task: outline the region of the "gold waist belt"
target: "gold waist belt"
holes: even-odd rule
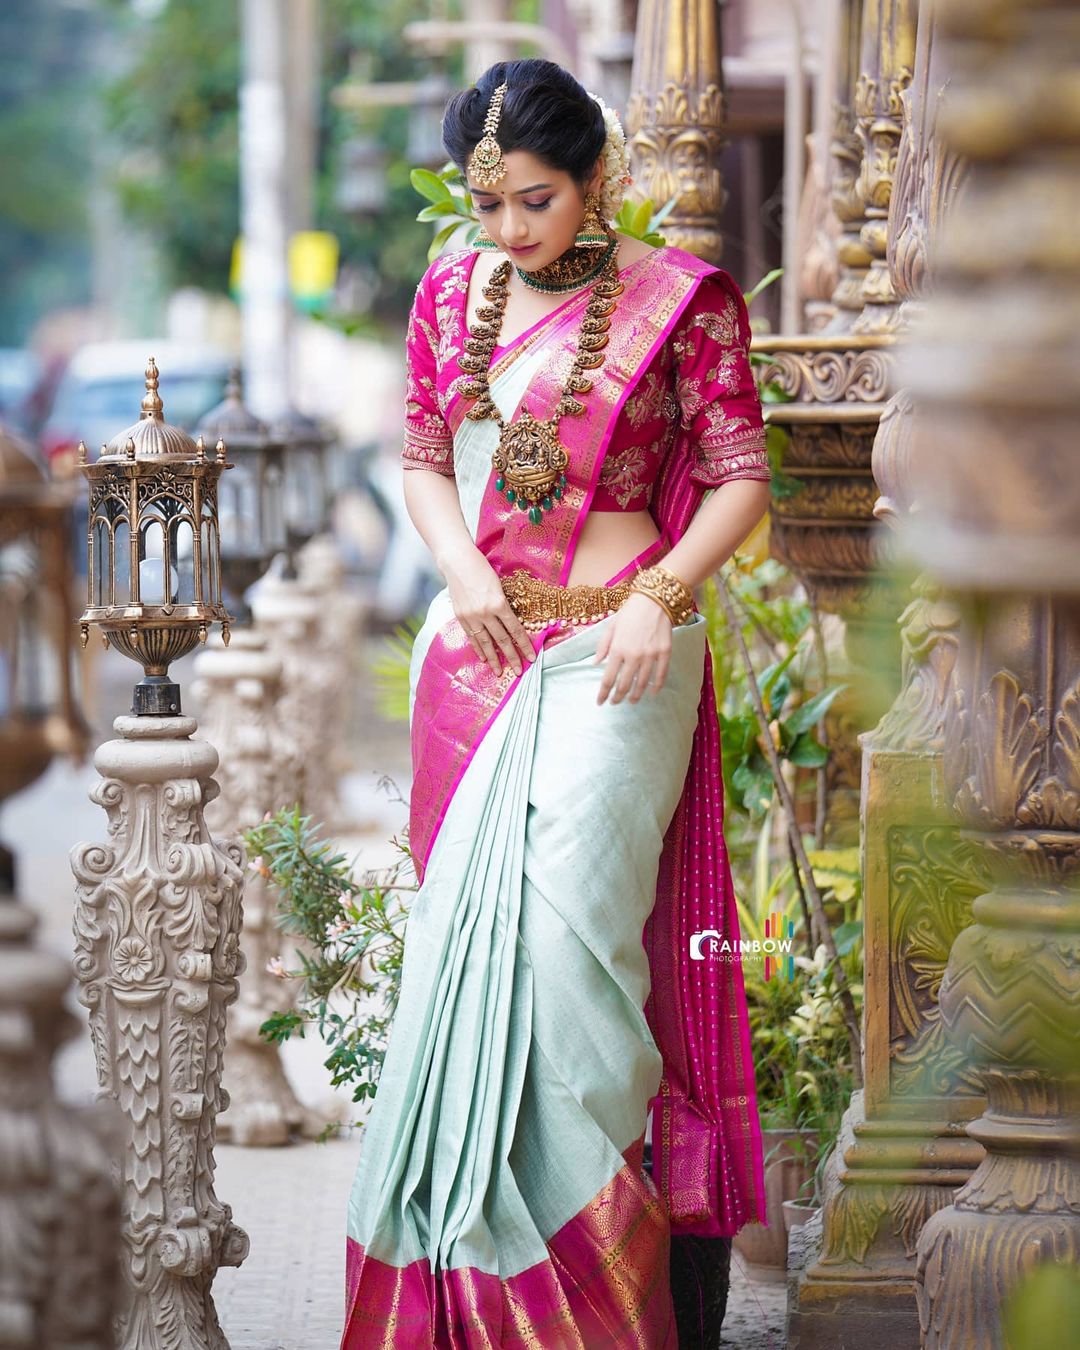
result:
[[[512,609],[527,630],[538,631],[553,624],[562,626],[586,624],[606,617],[615,612],[630,594],[630,581],[623,582],[613,587],[584,585],[560,586],[540,579],[523,570],[518,570],[501,580],[502,588]]]

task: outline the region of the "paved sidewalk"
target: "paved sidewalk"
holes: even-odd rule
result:
[[[213,1291],[220,1318],[232,1350],[336,1350],[340,1340],[344,1302],[345,1211],[359,1150],[359,1138],[273,1149],[243,1149],[232,1146],[218,1146],[217,1196],[232,1207],[235,1221],[248,1233],[252,1246],[242,1267],[219,1271]]]

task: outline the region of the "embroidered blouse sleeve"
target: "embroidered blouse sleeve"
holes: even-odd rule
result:
[[[420,281],[410,314],[406,339],[407,372],[405,402],[404,441],[401,459],[404,468],[433,470],[446,475],[454,475],[452,434],[442,414],[437,397],[437,371],[438,337],[436,311],[431,289],[430,271]]]
[[[673,340],[675,391],[680,407],[681,426],[690,433],[695,463],[690,478],[701,486],[714,487],[735,479],[770,480],[760,400],[749,359],[750,330],[745,302],[729,275],[721,272],[704,277],[681,319]]]

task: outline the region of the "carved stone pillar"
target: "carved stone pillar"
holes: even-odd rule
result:
[[[206,806],[206,821],[216,835],[231,839],[291,802],[302,754],[278,709],[283,684],[281,662],[269,654],[265,637],[250,629],[233,629],[229,646],[209,646],[195,659],[193,692],[202,707],[201,734],[219,751],[219,796]],[[246,1147],[287,1144],[293,1132],[317,1133],[319,1126],[299,1102],[285,1074],[279,1047],[260,1036],[259,1028],[274,1012],[288,1009],[291,989],[272,973],[271,962],[287,959],[285,937],[276,923],[276,895],[261,872],[249,869],[245,878],[244,921],[240,945],[246,962],[236,1002],[229,1009],[224,1084],[230,1104],[218,1121],[218,1137]]]
[[[360,676],[359,665],[366,611],[363,599],[345,585],[345,567],[338,547],[329,533],[313,537],[299,552],[298,565],[301,585],[319,601],[320,659],[325,665],[323,680],[328,699],[323,718],[324,750],[335,784],[354,766],[352,755],[356,732],[356,691]],[[347,828],[353,823],[338,816],[326,823]],[[340,797],[335,798],[340,813]]]
[[[243,852],[238,844],[211,840],[202,808],[216,793],[217,754],[209,744],[192,738],[197,723],[189,717],[118,717],[115,739],[99,747],[94,760],[101,777],[90,795],[109,816],[109,843],[76,845],[71,854],[76,882],[75,971],[90,1018],[99,1082],[124,1116],[128,1140],[123,1155],[124,1257],[127,1297],[116,1328],[119,1350],[228,1350],[210,1295],[218,1266],[239,1264],[247,1254],[247,1237],[231,1221],[231,1208],[218,1201],[213,1189],[215,1117],[225,1103],[220,1083],[227,1006],[237,995]]]
[[[979,1077],[988,1097],[987,1110],[967,1128],[988,1154],[953,1202],[928,1221],[918,1241],[917,1292],[923,1345],[929,1350],[997,1350],[1005,1345],[1002,1303],[1039,1262],[1080,1263],[1080,696],[1080,556],[1076,544],[1080,497],[1075,428],[1080,411],[1080,263],[1074,230],[1080,203],[1075,82],[1080,60],[1080,27],[1072,0],[1026,5],[1016,0],[978,0],[941,7],[942,36],[950,36],[956,87],[940,129],[948,147],[972,160],[970,187],[943,232],[937,260],[937,289],[903,363],[917,406],[912,463],[921,510],[908,529],[915,547],[961,601],[965,617],[954,697],[945,706],[945,790],[990,876],[968,926],[953,943],[939,997],[943,1027],[954,1050]]]
[[[727,195],[721,179],[720,156],[723,145],[724,102],[719,10],[714,0],[640,0],[635,40],[631,95],[627,111],[627,132],[632,160],[632,171],[639,191],[660,206],[675,196],[677,204],[664,225],[665,236],[676,245],[713,263],[720,262],[723,242],[718,223]]]
[[[860,290],[862,310],[853,328],[856,333],[886,332],[896,328],[898,304],[887,261],[887,226],[903,118],[903,94],[911,82],[915,55],[917,0],[866,0],[863,21],[862,63],[855,88],[856,131],[862,144],[861,168],[856,189],[863,204],[865,221],[859,234],[871,261]]]
[[[341,726],[332,716],[333,700],[339,696],[334,662],[327,659],[323,644],[323,613],[326,602],[300,580],[267,576],[253,592],[251,604],[257,630],[265,636],[269,653],[280,662],[283,682],[278,704],[278,717],[298,750],[293,779],[281,781],[282,804],[300,803],[305,814],[309,814],[320,823],[336,823],[340,817],[336,767],[329,752]]]
[[[982,1147],[964,1134],[964,1126],[982,1107],[979,1081],[945,1040],[937,996],[950,946],[971,919],[971,904],[986,878],[977,854],[948,820],[941,784],[944,710],[953,691],[961,615],[935,582],[921,577],[901,618],[902,668],[901,693],[876,728],[861,737],[865,939],[865,1093],[853,1098],[824,1191],[821,1227],[791,1282],[788,1344],[803,1348],[835,1345],[840,1337],[854,1348],[920,1344],[914,1289],[916,1241],[927,1218],[947,1203],[982,1158]],[[920,18],[914,82],[901,96],[905,115],[889,219],[889,262],[894,292],[909,313],[928,282],[927,242],[952,204],[962,177],[962,165],[941,148],[934,128],[947,80],[929,9]],[[872,465],[879,492],[874,515],[889,522],[899,522],[913,507],[910,473],[913,405],[909,394],[902,390],[887,403],[875,438]]]
[[[72,977],[68,963],[42,950],[33,941],[36,919],[9,895],[0,895],[0,1223],[3,1229],[3,1259],[0,1263],[0,1345],[11,1350],[43,1350],[78,1346],[82,1350],[113,1350],[112,1324],[119,1286],[117,1253],[120,1218],[119,1193],[112,1179],[112,1157],[120,1140],[109,1137],[108,1120],[97,1110],[78,1109],[57,1099],[52,1080],[52,1058],[62,1043],[81,1029],[62,1004]]]

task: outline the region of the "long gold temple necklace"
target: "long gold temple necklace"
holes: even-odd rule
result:
[[[477,402],[465,415],[472,421],[492,420],[500,427],[499,443],[492,457],[496,491],[504,493],[508,504],[528,513],[530,522],[537,525],[562,497],[567,484],[568,453],[557,436],[560,417],[582,415],[587,409],[577,396],[587,394],[594,384],[582,371],[598,369],[604,362],[611,317],[624,287],[617,277],[615,237],[598,264],[589,259],[589,271],[574,281],[575,260],[566,255],[536,273],[550,272],[550,277],[531,275],[542,283],[533,289],[567,291],[586,284],[598,273],[578,336],[576,354],[551,418],[539,421],[526,409],[508,424],[491,398],[489,382],[491,358],[498,339],[509,294],[510,261],[499,263],[482,292],[488,303],[479,308],[458,364],[469,377],[461,386],[461,395]]]

